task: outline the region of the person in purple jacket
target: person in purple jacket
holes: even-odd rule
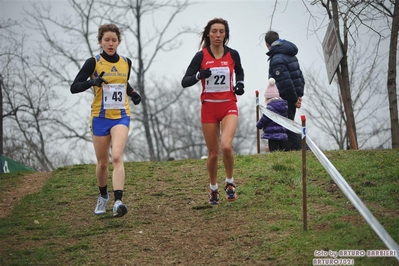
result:
[[[268,139],[269,151],[271,152],[280,150],[281,151],[285,150],[286,143],[288,139],[287,129],[272,120],[263,114],[259,121],[257,122],[256,127],[261,130],[263,129],[263,134],[261,135],[261,139]],[[287,117],[287,113],[288,109],[287,101],[281,98],[278,90],[275,84],[275,78],[269,78],[269,84],[265,91],[264,95],[267,109],[276,113],[282,116]]]

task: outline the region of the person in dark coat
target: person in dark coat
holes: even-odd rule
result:
[[[263,132],[261,136],[262,139],[268,139],[269,151],[271,152],[281,150],[285,150],[285,146],[288,139],[287,133],[287,129],[272,120],[263,114],[259,121],[257,122],[256,127],[259,129],[263,129]],[[267,109],[276,113],[282,116],[287,117],[287,109],[288,111],[287,101],[281,98],[278,90],[275,84],[275,78],[269,78],[269,84],[264,93],[266,104]]]
[[[296,108],[300,108],[302,103],[302,99],[304,92],[305,81],[297,58],[298,48],[294,43],[280,38],[278,33],[274,31],[268,31],[265,36],[266,47],[270,50],[266,53],[269,57],[269,78],[271,77],[275,79],[281,98],[287,101],[288,107],[288,118],[294,120],[296,112]],[[286,150],[300,150],[301,146],[300,135],[290,131],[288,131],[288,140],[286,146]]]

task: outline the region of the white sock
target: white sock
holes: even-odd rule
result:
[[[228,178],[226,176],[226,183],[228,183],[233,184],[234,182],[234,177]]]
[[[212,185],[211,183],[210,185],[210,189],[214,191],[218,189],[218,184]]]

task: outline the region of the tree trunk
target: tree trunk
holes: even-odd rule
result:
[[[391,32],[389,53],[388,72],[387,84],[389,107],[391,127],[392,148],[399,148],[399,131],[398,110],[396,85],[397,69],[396,63],[397,61],[398,33],[399,29],[399,4],[396,0],[395,4],[392,22],[392,27]]]
[[[145,136],[147,141],[150,158],[151,161],[156,161],[156,158],[154,150],[154,146],[152,138],[149,113],[148,110],[148,105],[145,87],[145,72],[143,60],[143,49],[141,41],[142,40],[141,33],[141,19],[142,21],[141,12],[141,4],[136,3],[136,20],[137,26],[138,54],[138,62],[139,62],[137,75],[136,75],[138,87],[139,92],[142,98],[141,104],[143,109],[143,123],[145,131]]]
[[[354,116],[349,79],[349,71],[347,61],[347,41],[346,41],[348,33],[344,30],[344,45],[342,45],[343,57],[340,63],[340,68],[337,69],[337,77],[338,77],[341,94],[346,116],[347,130],[350,145],[349,149],[357,150],[358,148],[357,137],[356,132],[356,128]],[[338,37],[340,35],[339,31],[338,12],[338,1],[334,0],[330,3],[332,3],[333,18],[335,21],[335,27],[338,33]],[[338,41],[342,44],[340,36]]]

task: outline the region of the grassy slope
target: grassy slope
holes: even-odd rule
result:
[[[307,198],[308,204],[307,231],[303,231],[301,153],[297,152],[236,156],[235,177],[239,199],[231,204],[222,199],[220,206],[211,208],[207,203],[207,189],[206,166],[204,160],[185,160],[162,162],[134,162],[125,164],[127,178],[124,199],[129,208],[129,213],[121,218],[113,218],[111,214],[112,203],[108,207],[108,214],[98,217],[93,214],[97,193],[94,165],[79,165],[57,169],[39,193],[31,194],[21,200],[9,217],[0,219],[0,265],[203,265],[207,264],[224,265],[311,265],[315,250],[378,250],[387,248],[335,184],[313,154],[307,151]],[[395,241],[399,243],[399,150],[379,150],[375,151],[331,151],[324,153]],[[361,257],[355,259],[355,265],[399,265],[395,258],[375,258]],[[14,179],[0,177],[0,190],[8,182],[16,182],[22,175],[15,175]],[[224,182],[223,167],[220,161],[219,186]]]

